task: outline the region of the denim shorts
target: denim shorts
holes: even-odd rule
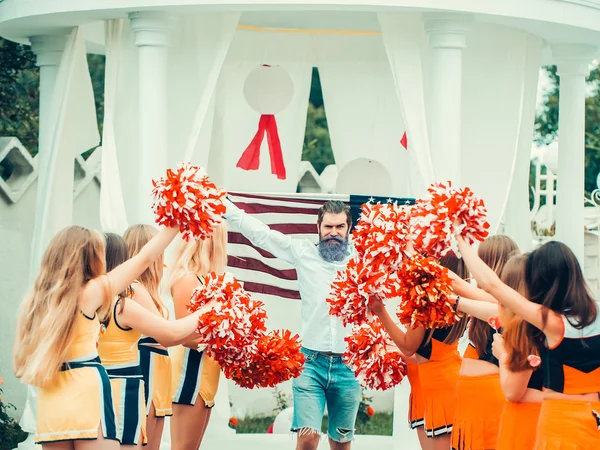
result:
[[[361,388],[352,371],[346,366],[341,356],[328,356],[322,353],[308,349],[302,347],[302,351],[306,358],[305,367],[301,375],[293,381],[293,397],[294,405],[291,432],[301,432],[305,429],[314,432],[320,433],[325,407],[327,405],[328,417],[328,436],[333,440],[339,442],[353,441],[356,417],[361,399]]]

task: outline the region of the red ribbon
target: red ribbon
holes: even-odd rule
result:
[[[286,179],[286,172],[275,116],[268,114],[263,114],[260,118],[257,131],[249,145],[243,153],[235,166],[247,170],[258,170],[260,161],[260,149],[266,132],[271,164],[271,172],[279,179]]]

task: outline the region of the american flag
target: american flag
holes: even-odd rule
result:
[[[317,216],[319,208],[328,200],[340,200],[350,205],[354,225],[359,218],[362,204],[367,202],[384,203],[412,204],[415,199],[356,195],[330,194],[253,194],[228,192],[228,198],[247,213],[253,215],[272,229],[299,238],[307,238],[316,244],[318,241]],[[266,300],[270,298],[300,299],[297,283],[296,271],[290,264],[276,258],[271,254],[252,245],[240,232],[230,225],[228,232],[228,271],[243,283],[246,291],[258,294],[260,298]]]

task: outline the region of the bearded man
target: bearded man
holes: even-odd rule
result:
[[[315,450],[318,446],[325,405],[328,411],[328,431],[329,443],[332,450],[349,450],[354,436],[355,421],[361,398],[361,389],[353,373],[343,362],[342,355],[346,347],[345,339],[351,330],[344,327],[339,319],[329,315],[329,306],[326,299],[330,291],[330,286],[337,272],[344,269],[355,252],[348,239],[352,222],[350,208],[341,201],[328,201],[319,210],[317,222],[319,234],[319,242],[316,246],[307,239],[297,239],[274,230],[227,201],[227,212],[225,218],[239,230],[254,245],[293,265],[297,271],[299,290],[302,303],[301,308],[302,324],[300,336],[303,344],[302,351],[306,357],[305,368],[301,375],[293,381],[294,412],[291,431],[298,433],[296,450]]]

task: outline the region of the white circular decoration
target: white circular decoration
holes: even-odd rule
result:
[[[244,84],[243,92],[246,100],[251,107],[260,114],[277,114],[288,106],[293,98],[294,90],[293,80],[287,72],[279,66],[273,66],[261,65],[250,72]]]
[[[336,193],[386,196],[392,195],[393,184],[391,176],[387,169],[379,162],[372,159],[358,158],[346,164],[341,170],[337,178],[336,189]]]

